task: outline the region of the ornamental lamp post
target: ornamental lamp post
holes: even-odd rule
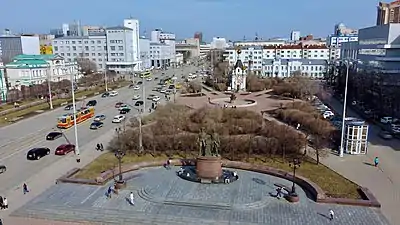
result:
[[[290,193],[288,194],[293,197],[297,197],[297,195],[295,187],[296,170],[296,169],[300,167],[301,161],[300,163],[300,159],[296,158],[294,158],[292,162],[288,165],[293,168],[293,173],[292,188]]]
[[[121,145],[120,145],[118,150],[115,153],[115,157],[117,158],[119,166],[119,174],[117,183],[124,183],[122,173],[122,160],[125,155],[125,151],[121,149]],[[120,133],[122,132],[121,128],[116,128],[115,130],[117,134],[118,140],[119,143],[120,141]]]

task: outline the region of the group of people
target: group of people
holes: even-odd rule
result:
[[[104,149],[103,144],[101,143],[97,143],[96,148],[97,151],[103,151]]]
[[[8,201],[6,197],[4,197],[0,196],[0,208],[1,210],[6,209],[8,209]]]

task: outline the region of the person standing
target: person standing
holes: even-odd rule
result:
[[[112,193],[112,187],[110,186],[107,191],[107,198],[110,199],[111,199]]]
[[[134,205],[134,195],[132,191],[130,194],[130,204],[133,205]]]
[[[100,143],[100,147],[101,151],[104,151],[104,147],[102,143]]]
[[[379,158],[377,157],[375,157],[374,162],[374,166],[377,167],[379,163]]]
[[[24,183],[23,186],[23,193],[25,194],[29,192],[29,191],[28,187],[26,183]]]
[[[330,220],[333,220],[334,218],[334,212],[331,208],[329,212]]]
[[[3,198],[4,197],[0,196],[0,209],[4,209]]]
[[[8,201],[6,197],[4,197],[3,200],[3,208],[7,210],[8,208]]]

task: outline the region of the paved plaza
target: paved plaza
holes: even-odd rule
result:
[[[305,224],[309,225],[318,224],[350,224],[354,225],[361,224],[387,225],[389,224],[379,210],[370,208],[322,204],[317,204],[307,198],[305,192],[297,186],[297,191],[301,199],[299,203],[291,204],[284,200],[275,198],[275,183],[291,186],[289,181],[263,174],[238,170],[239,180],[230,184],[203,184],[190,182],[179,178],[176,174],[178,167],[169,170],[159,167],[154,167],[133,172],[123,175],[128,179],[126,188],[117,195],[113,195],[111,199],[106,198],[105,193],[109,186],[102,187],[74,184],[57,184],[52,187],[19,209],[12,213],[12,216],[36,218],[40,219],[77,222],[86,221],[95,224],[230,224],[284,224],[296,225]],[[333,209],[337,217],[334,221],[329,221],[327,216],[329,209]],[[135,196],[135,206],[130,205],[127,199],[132,191]]]

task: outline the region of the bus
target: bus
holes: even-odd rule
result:
[[[76,123],[78,124],[87,120],[93,117],[95,113],[94,107],[90,107],[86,108],[83,108],[77,111],[76,114]],[[73,113],[68,113],[58,118],[57,127],[57,128],[66,129],[72,127],[74,124],[74,118]]]
[[[146,71],[144,72],[143,72],[140,74],[140,78],[147,78],[152,76],[150,75],[152,75],[150,71]]]

